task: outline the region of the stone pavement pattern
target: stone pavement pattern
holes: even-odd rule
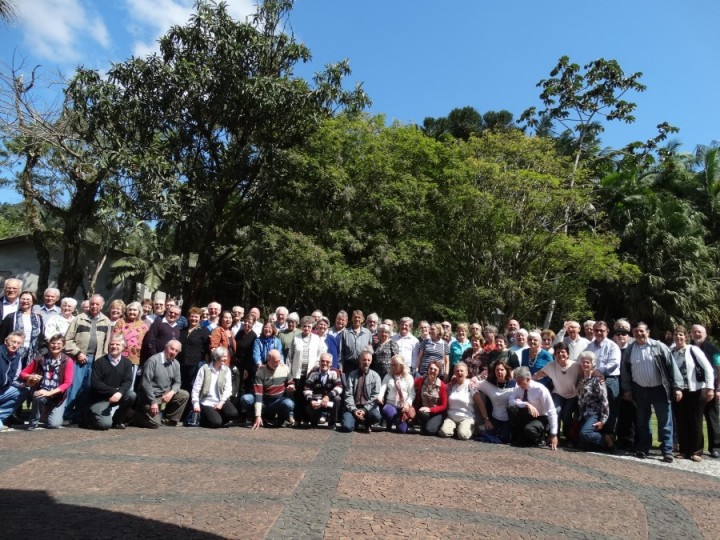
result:
[[[644,461],[562,450],[526,449],[392,433],[342,434],[327,430],[251,429],[235,427],[216,431],[178,427],[155,430],[132,429],[100,433],[73,428],[0,434],[0,537],[13,539],[46,537],[61,538],[355,538],[359,536],[401,538],[590,538],[595,539],[718,538],[720,503],[720,463],[707,459],[700,465],[679,461],[671,467],[653,459]]]

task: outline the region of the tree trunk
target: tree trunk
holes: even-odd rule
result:
[[[99,275],[107,259],[107,250],[105,249],[102,257],[96,266],[95,270],[90,280],[88,290],[89,294],[95,294],[96,290],[96,283]]]

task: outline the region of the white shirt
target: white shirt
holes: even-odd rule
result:
[[[604,338],[599,345],[595,340],[590,343],[585,350],[595,353],[596,359],[595,368],[601,372],[605,377],[616,376],[620,376],[620,365],[621,353],[617,344],[609,338]]]
[[[509,406],[515,405],[520,408],[526,408],[528,403],[533,405],[537,409],[540,416],[547,416],[551,435],[556,436],[558,431],[557,412],[550,393],[545,386],[535,381],[530,380],[527,388],[528,398],[527,402],[523,400],[524,389],[517,385],[509,395]]]
[[[202,388],[206,371],[204,367],[199,370],[194,382],[191,395],[193,406],[200,405],[215,407],[214,406],[221,402],[226,402],[230,397],[232,392],[231,375],[229,368],[223,364],[217,371],[212,365],[209,365],[207,370],[211,378],[209,391],[201,403],[199,400],[199,395]],[[220,371],[225,371],[226,380],[222,396],[218,396],[217,382]]]
[[[456,422],[461,422],[462,420],[474,418],[474,405],[472,397],[476,392],[470,385],[470,380],[466,380],[462,385],[448,385],[448,402],[447,417]]]
[[[392,340],[398,344],[400,352],[404,359],[406,365],[411,368],[414,364],[415,356],[415,348],[418,342],[418,339],[410,333],[404,336],[398,333],[392,336]]]
[[[4,296],[3,298],[3,318],[10,314],[14,314],[18,310],[19,306],[19,299],[12,303],[7,302]]]
[[[568,355],[570,361],[576,361],[579,354],[585,350],[591,342],[583,337],[579,335],[574,341],[568,336],[566,335],[563,340],[563,342],[568,348]]]

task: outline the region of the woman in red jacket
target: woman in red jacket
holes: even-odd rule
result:
[[[446,385],[439,377],[442,366],[441,361],[434,360],[428,365],[426,375],[416,378],[414,383],[415,387],[415,393],[414,406],[417,413],[415,420],[421,427],[421,433],[428,435],[435,435],[442,424],[447,407],[447,389]]]

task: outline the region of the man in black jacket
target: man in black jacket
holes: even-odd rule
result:
[[[720,389],[720,349],[707,339],[707,331],[703,325],[695,324],[691,329],[692,344],[700,348],[714,368],[713,374],[706,374],[706,377],[714,377],[714,383],[715,397],[706,404],[704,411],[704,415],[707,427],[708,437],[708,451],[711,458],[720,458],[720,417],[718,408],[720,397],[718,393]]]
[[[90,406],[87,412],[86,421],[87,427],[94,429],[106,430],[111,427],[115,429],[125,429],[125,418],[135,402],[136,394],[132,391],[133,373],[132,364],[127,357],[121,356],[126,344],[124,336],[116,334],[112,336],[109,345],[109,353],[99,358],[93,363],[91,381],[91,388],[89,400]]]

